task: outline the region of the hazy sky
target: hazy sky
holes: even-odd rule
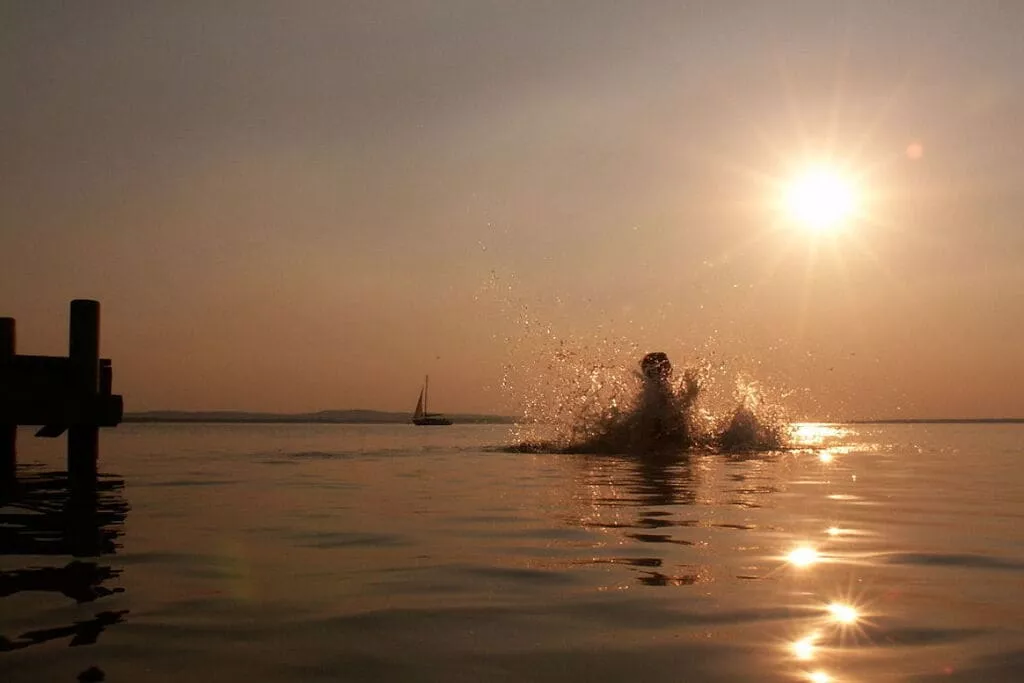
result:
[[[501,383],[506,364],[534,363],[552,339],[587,348],[611,339],[667,351],[680,364],[703,353],[790,391],[793,411],[811,417],[1024,416],[1024,4],[1019,2],[887,1],[413,1],[81,3],[26,1],[0,4],[0,314],[18,318],[20,352],[64,354],[68,300],[95,297],[104,303],[103,353],[114,359],[115,383],[131,410],[166,408],[292,411],[352,407],[411,410],[423,373],[431,373],[436,409],[449,412],[506,410]],[[830,159],[857,177],[864,194],[863,215],[839,235],[814,238],[776,210],[782,179],[813,159]]]

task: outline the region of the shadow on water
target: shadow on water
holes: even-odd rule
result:
[[[651,457],[635,459],[622,459],[630,474],[625,481],[634,503],[643,507],[660,507],[680,505],[693,505],[696,501],[697,491],[694,475],[694,460],[697,456],[682,454],[683,455]]]
[[[746,513],[761,506],[762,498],[776,491],[771,464],[778,461],[780,451],[725,453],[684,451],[675,454],[627,455],[616,456],[585,454],[572,456],[581,504],[577,509],[580,516],[574,522],[589,529],[620,534],[626,541],[613,547],[634,549],[635,553],[588,558],[582,564],[621,565],[633,574],[635,582],[647,586],[688,586],[713,580],[715,571],[707,562],[709,540],[716,533],[749,532],[759,527],[750,523]]]
[[[95,559],[115,554],[120,546],[118,542],[129,507],[123,495],[123,479],[102,475],[94,486],[69,487],[66,473],[25,468],[20,471],[18,481],[0,490],[0,555],[73,558],[62,566],[33,566],[0,572],[0,599],[24,592],[44,592],[60,594],[80,604],[91,603],[113,594],[123,592],[123,588],[104,585],[119,577],[121,570]],[[16,650],[58,639],[70,638],[69,646],[94,644],[105,628],[121,622],[128,610],[97,611],[91,619],[51,628],[29,631],[12,638],[0,633],[0,652]]]

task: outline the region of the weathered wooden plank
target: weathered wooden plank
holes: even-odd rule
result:
[[[0,396],[29,396],[54,394],[70,395],[74,390],[72,368],[69,358],[63,357],[25,355],[16,355],[4,361],[0,361]]]
[[[0,358],[0,396],[9,396],[49,394],[75,395],[80,391],[76,385],[77,377],[75,367],[70,358],[65,357],[17,354],[6,359]],[[112,368],[110,359],[99,359],[99,387],[100,393],[110,394],[112,390]]]
[[[103,427],[116,426],[123,419],[123,397],[119,395],[96,395],[91,397],[52,397],[42,396],[9,398],[0,396],[0,414],[6,422],[18,425],[36,425],[92,426]]]

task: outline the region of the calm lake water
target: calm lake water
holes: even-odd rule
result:
[[[22,493],[0,509],[0,681],[74,681],[86,671],[114,682],[180,681],[801,681],[1024,681],[1024,425],[908,425],[802,429],[803,449],[741,457],[703,453],[655,463],[620,457],[507,453],[508,428],[499,426],[125,425],[102,433],[101,470],[108,475],[94,503],[73,502],[45,472],[63,466],[63,440],[45,441],[20,432]]]

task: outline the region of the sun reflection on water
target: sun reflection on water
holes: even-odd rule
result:
[[[806,567],[814,564],[821,560],[818,552],[815,548],[805,545],[796,548],[786,555],[786,560],[791,564],[798,567]]]
[[[836,439],[850,433],[849,429],[834,425],[819,423],[793,423],[791,427],[791,442],[797,446],[810,446],[819,445],[828,440]]]
[[[830,614],[833,621],[843,625],[849,625],[856,624],[860,618],[860,614],[858,609],[852,605],[838,602],[834,602],[828,605],[827,610]]]
[[[873,502],[854,492],[848,481],[856,481],[856,455],[862,451],[876,449],[874,444],[851,443],[851,435],[857,435],[854,430],[840,425],[813,423],[791,424],[791,443],[812,467],[805,471],[806,482],[820,486],[820,494],[830,514],[819,520],[816,532],[790,538],[792,544],[776,558],[792,569],[801,589],[808,583],[829,583],[834,572],[845,567],[864,567],[863,556],[838,549],[850,541],[871,533],[863,528],[849,527],[840,522],[846,515],[836,509],[836,505],[863,505]],[[860,577],[852,573],[846,590],[838,586],[820,585],[819,598],[803,605],[817,614],[797,631],[787,634],[778,646],[791,677],[812,683],[837,683],[853,680],[841,671],[833,672],[833,664],[850,652],[849,647],[871,641],[875,626],[872,621],[875,614],[865,602]]]
[[[794,656],[798,659],[806,661],[814,658],[817,648],[816,642],[820,634],[816,631],[804,637],[791,643],[790,648]]]

